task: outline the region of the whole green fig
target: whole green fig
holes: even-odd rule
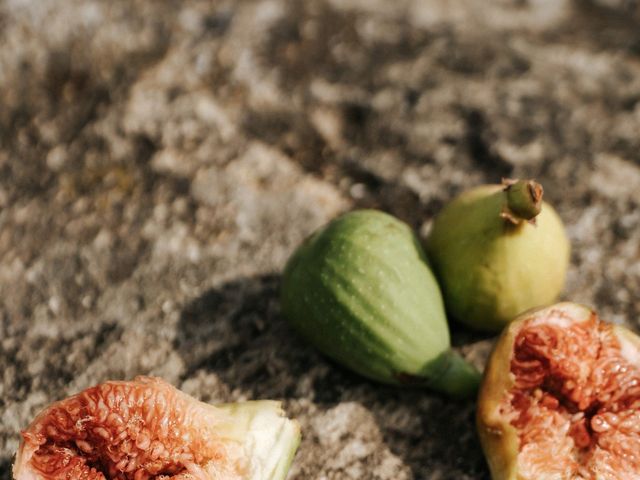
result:
[[[464,397],[474,393],[479,383],[479,373],[450,349],[450,339],[441,294],[418,240],[408,225],[381,211],[362,210],[346,214],[334,220],[307,239],[291,257],[285,269],[282,284],[282,311],[294,328],[321,351],[343,365],[367,377],[389,384],[414,384],[427,386],[455,397]]]
[[[426,244],[428,255],[441,286],[448,312],[457,320],[479,330],[495,331],[500,329],[518,314],[531,308],[552,303],[563,289],[569,259],[570,247],[562,222],[552,207],[542,201],[543,189],[537,182],[505,180],[502,185],[484,185],[465,192],[448,204],[436,218]]]

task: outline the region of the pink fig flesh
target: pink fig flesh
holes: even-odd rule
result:
[[[277,402],[268,401],[240,403],[217,407],[200,402],[157,378],[139,377],[132,381],[110,381],[90,388],[51,405],[41,412],[24,431],[14,467],[14,479],[20,480],[281,480],[285,475],[299,441],[299,430],[295,423],[283,417]]]
[[[479,432],[494,480],[510,479],[529,480],[562,479],[573,480],[630,480],[640,478],[640,340],[628,330],[600,321],[594,312],[579,305],[564,303],[525,314],[511,324],[498,341],[489,363],[479,398],[478,421]]]

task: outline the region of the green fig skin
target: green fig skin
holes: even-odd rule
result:
[[[388,384],[404,385],[409,384],[426,385],[455,397],[465,397],[475,392],[479,382],[478,372],[450,350],[450,340],[441,293],[418,240],[408,225],[385,213],[373,210],[359,210],[339,217],[309,237],[290,258],[283,275],[281,297],[283,314],[294,328],[307,340],[332,359],[366,377]]]
[[[548,203],[541,202],[541,210],[533,221],[519,220],[506,210],[507,197],[504,185],[484,185],[465,192],[448,204],[436,218],[426,244],[426,249],[442,289],[447,310],[453,318],[477,330],[498,331],[520,313],[531,308],[553,303],[563,289],[570,256],[570,245],[561,219]]]

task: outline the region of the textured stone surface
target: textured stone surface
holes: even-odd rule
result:
[[[315,228],[345,209],[374,205],[404,218],[424,234],[437,210],[460,189],[505,176],[536,176],[566,222],[574,248],[566,298],[598,306],[604,317],[640,329],[640,71],[640,13],[631,1],[501,0],[423,0],[105,1],[5,0],[0,5],[0,474],[7,479],[21,429],[46,403],[105,379],[154,373],[207,402],[268,397],[284,399],[289,412],[300,419],[305,437],[291,473],[291,479],[489,479],[473,426],[474,404],[454,404],[425,392],[390,389],[362,380],[320,357],[287,328],[280,316],[277,298],[278,274],[291,250]],[[491,342],[454,327],[454,341],[481,364]]]

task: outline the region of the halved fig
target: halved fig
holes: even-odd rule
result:
[[[627,329],[600,321],[595,312],[586,307],[571,303],[561,303],[549,307],[527,312],[516,319],[503,333],[493,351],[481,387],[477,416],[479,436],[494,480],[640,480],[640,339]]]
[[[41,412],[23,432],[13,471],[14,480],[284,480],[301,436],[297,423],[285,417],[277,401],[260,401],[214,406],[200,402],[158,378],[139,377],[132,381],[110,381],[93,387],[51,405]]]

